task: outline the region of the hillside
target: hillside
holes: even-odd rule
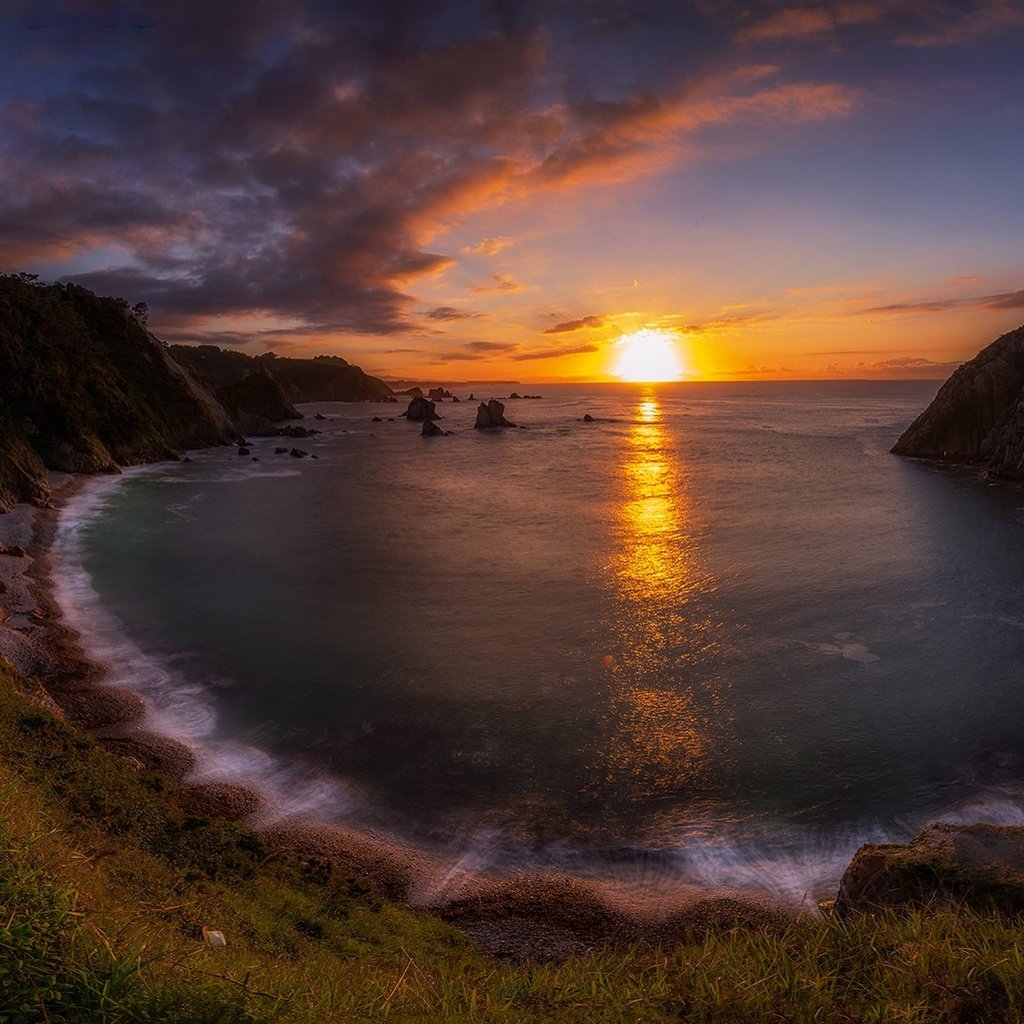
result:
[[[124,300],[102,298],[77,285],[40,285],[29,275],[0,275],[0,509],[18,500],[47,501],[43,469],[90,473],[115,471],[118,466],[174,457],[174,451],[225,443],[237,436],[237,427],[210,394],[171,359],[165,346],[143,328],[141,311],[130,309]]]
[[[269,377],[279,385],[286,400],[291,403],[323,401],[389,401],[393,399],[392,389],[383,381],[367,374],[360,368],[337,356],[320,356],[310,359],[280,357],[270,353],[255,357],[209,345],[173,345],[169,350],[173,358],[198,378],[216,391],[231,387],[250,375],[259,374]]]
[[[971,360],[959,367],[942,387],[932,402],[905,431],[891,451],[896,454],[979,464],[994,475],[1010,479],[1024,478],[1024,330],[1023,326],[1000,337]]]

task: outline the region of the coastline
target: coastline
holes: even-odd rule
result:
[[[755,890],[709,889],[690,884],[628,885],[536,871],[497,876],[478,873],[464,865],[412,847],[396,839],[337,824],[269,817],[260,790],[236,781],[204,780],[195,751],[185,742],[146,727],[147,702],[127,687],[106,683],[107,666],[89,657],[82,635],[67,623],[57,600],[53,552],[62,510],[96,478],[52,473],[53,508],[20,505],[0,517],[0,544],[24,550],[24,556],[0,553],[0,654],[37,687],[33,699],[139,770],[155,771],[167,781],[172,799],[188,814],[239,821],[257,830],[277,856],[316,858],[354,876],[384,898],[440,916],[468,934],[484,951],[502,959],[562,959],[610,942],[669,941],[675,936],[716,927],[783,927],[808,910]]]

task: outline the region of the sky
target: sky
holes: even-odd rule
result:
[[[167,342],[208,343],[282,355],[338,354],[381,376],[440,380],[599,380],[612,374],[620,337],[644,329],[668,333],[687,377],[698,379],[942,377],[998,335],[1024,322],[1024,0],[780,0],[546,0],[365,0],[236,0],[117,3],[104,0],[0,0],[0,272],[27,271],[149,305],[151,329]]]

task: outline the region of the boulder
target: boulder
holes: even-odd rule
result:
[[[310,454],[308,452],[302,449],[296,448],[290,448],[289,454],[293,457],[301,459],[306,457]]]
[[[509,395],[510,400],[519,400],[523,397],[515,392],[513,392]]]
[[[383,419],[379,416],[376,416],[372,417],[371,422],[375,422],[378,423],[383,422]]]
[[[996,910],[1009,914],[1024,913],[1024,827],[977,825],[934,824],[927,827],[908,844],[869,844],[859,850],[843,876],[835,906],[835,913],[844,914],[887,908],[939,905],[963,905],[982,910]]]
[[[588,413],[583,416],[583,421],[588,423],[595,422],[595,418],[590,414]]]
[[[250,453],[250,449],[243,446],[239,446],[237,453],[240,456],[248,456]]]
[[[289,450],[287,447],[278,446],[274,448],[274,454],[288,454]]]
[[[424,420],[422,429],[421,436],[425,437],[444,436],[446,432],[436,425],[436,423],[430,420]]]
[[[486,403],[480,403],[477,412],[476,421],[474,425],[475,429],[494,429],[504,427],[515,427],[515,424],[505,419],[504,414],[504,405],[499,401],[493,399]]]
[[[436,413],[434,402],[420,396],[412,398],[407,409],[403,414],[407,419],[416,421],[427,420],[435,420],[441,417]]]

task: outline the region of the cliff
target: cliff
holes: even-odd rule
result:
[[[173,345],[169,350],[173,358],[216,391],[232,387],[251,375],[258,374],[270,378],[280,387],[283,399],[289,403],[324,401],[393,401],[392,389],[383,381],[367,374],[359,367],[336,356],[320,356],[310,359],[279,357],[271,353],[255,357],[209,345]]]
[[[171,458],[177,450],[226,443],[238,435],[237,426],[211,394],[172,359],[164,345],[143,327],[144,312],[130,309],[124,300],[102,298],[77,285],[40,285],[27,275],[0,275],[0,509],[22,499],[44,504],[49,497],[44,474],[45,469],[89,473],[117,471],[117,466]]]
[[[976,463],[998,476],[1014,479],[1024,478],[1024,330],[1023,326],[996,340],[974,358],[957,369],[924,412],[905,431],[891,451],[895,454]]]

